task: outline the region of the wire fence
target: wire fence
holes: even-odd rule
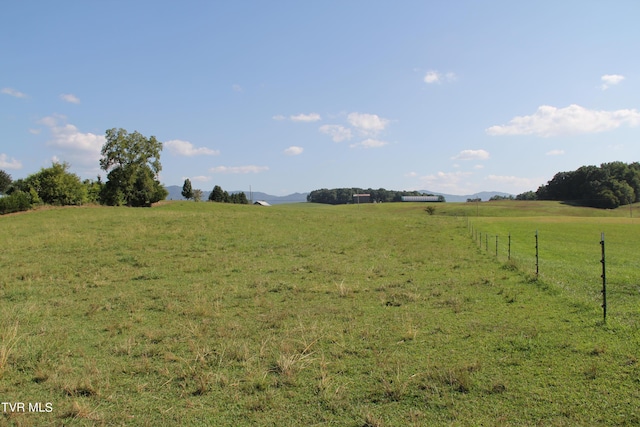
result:
[[[640,224],[586,220],[567,219],[555,221],[544,219],[533,220],[505,218],[473,222],[467,218],[469,236],[481,251],[512,268],[529,275],[534,281],[554,288],[566,295],[579,306],[589,309],[600,309],[603,322],[607,322],[607,316],[638,326],[640,321],[640,312],[638,308],[640,301]]]

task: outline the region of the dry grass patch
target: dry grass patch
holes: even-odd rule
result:
[[[5,326],[0,334],[0,378],[8,367],[11,356],[19,340],[18,332],[19,328],[19,321],[13,323]]]
[[[66,419],[83,420],[91,421],[95,425],[103,425],[104,421],[101,414],[97,412],[98,407],[92,408],[86,403],[74,400],[70,407],[66,410],[61,413],[60,418]]]

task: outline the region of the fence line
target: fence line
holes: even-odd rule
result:
[[[607,273],[605,251],[605,233],[601,232],[600,240],[601,252],[599,261],[601,264],[601,273],[600,277],[602,282],[602,289],[601,291],[602,297],[603,323],[606,323],[607,317]],[[536,228],[531,244],[535,254],[535,277],[537,281],[541,275],[540,264],[540,242],[542,237]],[[479,246],[479,250],[483,248],[483,232],[476,226],[467,220],[468,229],[471,239]],[[507,236],[507,261],[512,262],[512,235],[510,231]],[[499,247],[499,234],[495,234],[495,258],[499,260],[500,256]],[[487,254],[489,251],[489,233],[484,231],[484,249]]]

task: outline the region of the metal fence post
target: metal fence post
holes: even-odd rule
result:
[[[510,262],[511,258],[511,235],[509,232],[508,239],[508,259]]]
[[[605,250],[605,242],[604,231],[601,234],[601,239],[600,243],[601,247],[601,256],[602,272],[601,276],[602,280],[602,296],[603,320],[606,324],[607,305],[606,298],[606,273]]]
[[[535,247],[536,267],[536,278],[538,277],[539,273],[539,254],[538,235],[538,230],[536,230],[535,235]]]

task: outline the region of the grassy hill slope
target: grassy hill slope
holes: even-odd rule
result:
[[[633,317],[602,323],[598,302],[575,297],[548,277],[535,281],[523,261],[509,263],[488,253],[470,237],[469,224],[458,206],[439,204],[435,216],[426,215],[422,204],[397,204],[334,206],[309,204],[276,206],[266,209],[252,206],[175,202],[148,209],[110,208],[77,208],[44,210],[0,218],[0,238],[6,245],[0,256],[0,391],[5,402],[51,402],[51,413],[3,413],[2,421],[24,425],[60,424],[79,425],[309,425],[326,424],[352,426],[449,425],[620,425],[640,422],[639,396],[638,333]],[[496,215],[513,207],[481,203],[476,227],[505,227]],[[633,221],[628,221],[627,236],[637,237]],[[534,215],[535,204],[519,215]]]

